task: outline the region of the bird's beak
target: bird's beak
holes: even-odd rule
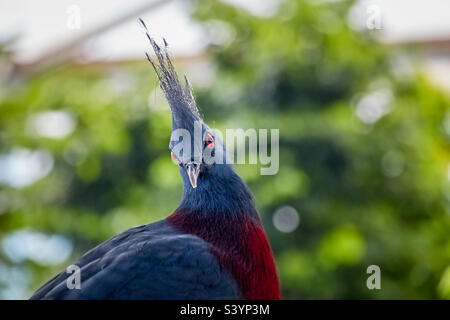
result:
[[[185,165],[186,172],[189,178],[192,188],[196,188],[197,186],[197,181],[200,171],[200,165],[195,163],[190,163]]]

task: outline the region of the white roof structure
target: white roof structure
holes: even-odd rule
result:
[[[14,36],[18,37],[14,43],[17,61],[25,63],[35,60],[58,45],[68,42],[84,33],[120,16],[149,5],[149,0],[100,0],[96,1],[80,0],[36,1],[28,0],[0,1],[0,41]],[[388,42],[418,42],[430,40],[450,38],[450,20],[447,15],[450,10],[450,1],[442,0],[360,0],[359,5],[359,20],[363,22],[371,14],[366,11],[369,6],[378,6],[380,11],[383,39]],[[169,42],[175,55],[196,55],[203,49],[201,44],[203,35],[200,27],[190,20],[188,13],[190,9],[185,1],[153,0],[162,3],[157,8],[145,11],[141,16],[149,25],[153,34],[157,39],[164,36]],[[89,60],[117,60],[142,57],[147,45],[143,38],[135,18],[130,18],[88,41],[83,47],[83,57]],[[263,2],[256,0],[226,0],[226,1],[244,8],[255,14],[269,14],[276,6],[278,0],[267,0]],[[72,17],[79,12],[79,29]]]

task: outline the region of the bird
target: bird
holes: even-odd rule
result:
[[[150,35],[143,20],[139,19],[156,57],[155,62],[147,52],[146,57],[156,73],[160,86],[168,101],[172,116],[172,134],[177,130],[190,133],[190,140],[177,141],[189,151],[189,145],[200,150],[194,157],[176,147],[176,141],[171,140],[168,147],[172,157],[177,163],[182,180],[183,193],[178,208],[164,219],[152,223],[131,228],[90,250],[73,264],[79,268],[80,280],[79,289],[67,285],[70,273],[64,271],[56,275],[33,294],[31,300],[110,300],[150,299],[161,300],[180,299],[184,300],[219,299],[253,300],[258,299],[274,300],[281,299],[281,289],[273,251],[258,213],[251,191],[227,161],[206,162],[206,153],[226,157],[224,142],[205,124],[194,99],[192,88],[186,76],[182,86],[168,52],[168,44],[164,38],[164,46],[159,46]],[[194,134],[196,122],[201,130],[202,135]]]

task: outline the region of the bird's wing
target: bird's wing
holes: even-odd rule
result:
[[[80,266],[81,284],[81,289],[68,289],[67,278],[72,274],[63,272],[53,278],[36,292],[30,299],[239,299],[241,296],[235,282],[219,264],[212,254],[210,245],[198,237],[179,233],[169,226],[165,220],[156,223],[131,229],[117,236],[86,253],[75,265]]]

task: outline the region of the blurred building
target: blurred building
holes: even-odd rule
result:
[[[9,47],[14,51],[14,60],[19,66],[30,68],[44,65],[48,62],[53,63],[59,59],[75,56],[83,62],[141,59],[147,46],[136,22],[136,16],[140,16],[149,23],[151,30],[157,38],[166,37],[169,41],[174,56],[200,56],[206,45],[203,30],[189,18],[189,7],[187,1],[155,0],[151,2],[138,0],[130,1],[99,1],[94,3],[84,0],[79,0],[75,5],[70,1],[44,4],[26,0],[13,1],[0,3],[0,43],[9,43]],[[422,48],[424,53],[425,69],[433,81],[450,90],[450,21],[447,15],[450,8],[450,3],[440,0],[432,0],[425,2],[418,0],[359,0],[355,6],[355,10],[349,20],[360,27],[367,28],[368,19],[376,18],[380,25],[374,31],[379,32],[381,40],[392,45],[408,46],[412,44]],[[262,5],[259,1],[225,0],[256,15],[267,16],[276,11],[278,0],[271,0]]]

